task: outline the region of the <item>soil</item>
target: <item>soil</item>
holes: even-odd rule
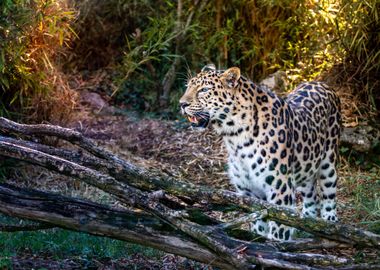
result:
[[[107,105],[99,110],[87,101],[86,106],[82,106],[78,112],[77,119],[68,126],[81,132],[121,156],[143,166],[154,167],[181,178],[185,178],[196,183],[209,184],[221,188],[228,188],[229,184],[226,169],[226,152],[221,138],[215,135],[210,129],[202,130],[192,128],[186,120],[167,121],[153,118],[143,118],[133,113],[115,113],[118,109],[114,107]]]

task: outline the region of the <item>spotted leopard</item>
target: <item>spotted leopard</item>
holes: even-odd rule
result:
[[[338,97],[326,84],[319,82],[309,82],[301,84],[285,98],[281,98],[266,88],[255,84],[240,74],[240,68],[234,67],[220,72],[212,65],[208,65],[198,74],[188,81],[186,91],[180,100],[181,110],[196,127],[205,127],[210,125],[222,136],[228,152],[228,163],[230,179],[239,193],[261,199],[274,204],[292,208],[296,207],[295,192],[299,192],[303,200],[302,216],[316,218],[319,214],[324,220],[337,221],[336,206],[336,199],[338,144],[340,133],[340,102]],[[258,220],[252,226],[256,232],[270,239],[282,241],[291,240],[293,228],[271,221]]]

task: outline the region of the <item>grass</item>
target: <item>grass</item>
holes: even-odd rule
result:
[[[345,222],[349,222],[355,224],[360,225],[376,233],[380,234],[380,171],[378,167],[374,166],[371,170],[362,170],[358,168],[343,169],[341,173],[340,183],[341,187],[341,194],[339,198],[343,205],[342,215]]]
[[[88,234],[55,228],[53,229],[30,232],[0,233],[0,268],[3,263],[6,263],[8,257],[19,253],[26,252],[34,254],[48,254],[54,256],[55,259],[61,259],[73,256],[77,256],[88,259],[95,258],[111,258],[116,259],[129,257],[134,254],[138,253],[150,258],[160,258],[164,253],[157,250],[104,237],[94,236]]]

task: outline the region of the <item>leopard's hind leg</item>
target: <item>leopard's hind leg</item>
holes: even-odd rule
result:
[[[333,107],[332,113],[329,117],[328,122],[328,128],[326,134],[326,140],[324,144],[324,154],[322,160],[320,164],[319,177],[319,184],[321,192],[320,197],[320,205],[321,217],[326,220],[331,221],[336,221],[338,220],[336,208],[337,205],[336,200],[337,183],[338,177],[337,172],[338,150],[338,146],[340,134],[340,120],[339,103],[337,100],[337,107]]]
[[[336,209],[336,201],[337,179],[338,179],[336,167],[336,155],[333,150],[326,153],[326,156],[321,163],[319,177],[319,182],[321,194],[320,195],[320,208],[321,216],[324,220],[333,221],[337,221],[338,219]]]
[[[292,179],[285,174],[277,178],[273,183],[272,188],[267,194],[267,201],[273,204],[283,206],[291,209],[295,209],[296,203],[295,196],[295,192]],[[295,230],[294,228],[278,223],[274,221],[268,221],[268,233],[267,238],[272,240],[281,241],[287,241],[292,240],[292,236]]]

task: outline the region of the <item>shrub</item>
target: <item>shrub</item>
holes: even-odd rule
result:
[[[69,8],[64,0],[8,0],[0,2],[0,76],[1,114],[10,114],[21,113],[36,121],[47,120],[58,122],[68,115],[76,96],[70,89],[60,69],[59,58],[63,52],[63,48],[75,34],[70,27],[70,23],[74,18],[74,12]]]
[[[364,89],[362,96],[365,100],[374,99],[374,89],[378,86],[379,70],[379,4],[377,0],[362,1],[336,0],[319,1],[305,0],[277,0],[233,1],[219,0],[212,1],[180,0],[175,2],[164,0],[154,1],[150,0],[138,1],[112,0],[108,1],[71,0],[81,14],[75,28],[81,38],[74,46],[74,60],[72,67],[82,69],[94,69],[120,63],[116,70],[120,75],[117,80],[120,89],[116,95],[116,100],[132,103],[138,98],[142,105],[137,106],[144,110],[175,110],[186,79],[191,71],[196,71],[206,64],[212,62],[220,68],[240,66],[245,75],[257,81],[278,70],[285,70],[289,80],[288,89],[292,89],[301,81],[332,77],[337,71],[342,82],[351,79],[365,84],[358,85],[356,89]]]
[[[336,35],[339,40],[339,45],[344,51],[344,55],[343,60],[337,68],[335,72],[341,82],[353,84],[356,91],[356,95],[366,104],[367,109],[371,109],[376,112],[380,107],[380,19],[380,2],[376,0],[360,1],[355,1],[341,0],[341,6],[336,21],[337,26],[336,31]]]
[[[149,19],[136,26],[137,31],[131,32],[127,36],[128,41],[123,60],[123,66],[124,80],[128,80],[128,84],[123,84],[122,92],[132,92],[138,91],[144,95],[150,104],[156,104],[153,108],[158,108],[157,102],[162,90],[163,79],[179,58],[181,63],[176,70],[177,79],[172,85],[172,89],[181,89],[189,70],[197,70],[205,64],[212,62],[221,68],[237,65],[241,67],[244,73],[256,82],[279,69],[286,70],[290,79],[290,88],[302,80],[314,79],[334,64],[338,58],[339,49],[333,46],[335,26],[334,18],[338,11],[331,11],[332,4],[327,1],[322,3],[307,0],[299,1],[260,0],[254,1],[228,1],[220,0],[208,3],[204,6],[196,2],[187,0],[181,2],[183,6],[179,17],[178,6],[168,2],[163,2],[160,8],[155,1],[145,1],[145,6],[142,10],[156,10]],[[176,91],[171,97],[180,97],[180,91]],[[183,39],[177,40],[177,36],[185,32]],[[174,108],[177,104],[177,98],[172,98]],[[176,27],[178,23],[182,23],[180,28]],[[176,50],[180,41],[180,49]]]
[[[156,13],[153,3],[156,2],[159,7],[160,1],[149,1],[145,0],[139,1],[115,0],[68,0],[71,7],[78,11],[78,17],[73,26],[74,30],[80,38],[73,41],[71,44],[72,49],[66,63],[67,68],[79,70],[94,70],[105,67],[112,64],[123,55],[123,49],[126,44],[126,37],[135,31],[136,28],[148,21],[148,17]],[[150,2],[152,2],[152,5],[146,5]]]

